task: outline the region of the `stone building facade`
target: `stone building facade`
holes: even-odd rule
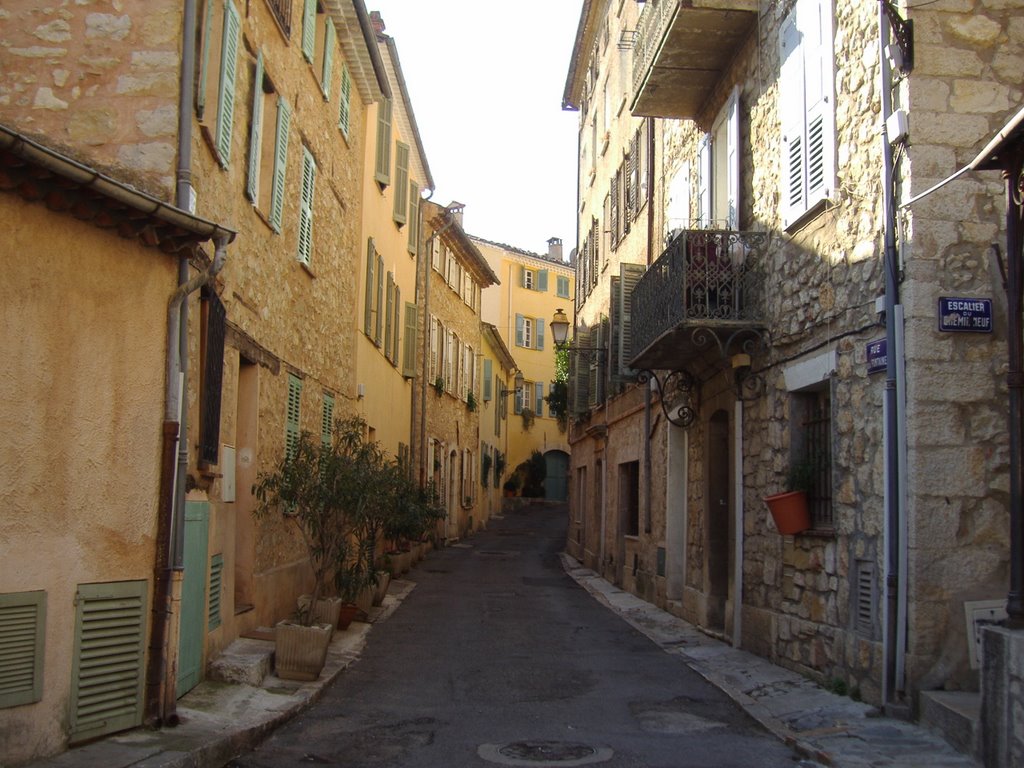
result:
[[[115,323],[131,344],[96,350],[104,372],[94,380],[128,386],[125,399],[102,396],[117,412],[89,408],[99,437],[112,426],[120,435],[96,454],[120,472],[108,486],[139,489],[127,518],[101,494],[82,509],[102,508],[109,540],[130,542],[134,557],[107,557],[102,567],[53,556],[69,583],[141,584],[143,650],[131,672],[140,694],[114,718],[99,710],[96,729],[76,727],[71,653],[61,645],[77,631],[67,611],[51,611],[43,645],[48,655],[60,650],[62,662],[46,665],[48,690],[40,702],[0,702],[0,729],[19,735],[6,758],[28,759],[57,751],[71,741],[174,716],[174,700],[205,676],[205,663],[239,635],[289,615],[311,579],[301,543],[281,519],[255,517],[251,487],[259,471],[275,464],[302,430],[321,435],[357,398],[355,365],[360,290],[352,279],[364,257],[361,212],[368,106],[392,94],[367,12],[361,2],[240,2],[230,0],[188,2],[4,3],[0,51],[0,123],[83,164],[70,172],[76,185],[87,175],[99,194],[78,204],[78,216],[174,252],[175,261],[149,258],[148,278],[139,274],[131,245],[77,241],[37,238],[58,252],[111,252],[94,270],[120,282],[134,310],[117,318],[112,302],[98,333],[108,335]],[[123,212],[125,200],[140,200],[141,214],[110,216],[103,211],[102,196],[115,198],[114,211]],[[4,580],[4,590],[44,590],[49,586]],[[165,236],[162,216],[186,230]],[[173,456],[180,420],[182,452]],[[60,547],[59,525],[47,541]]]
[[[436,490],[448,515],[438,534],[445,540],[455,541],[486,525],[488,507],[484,502],[480,480],[481,445],[480,422],[484,391],[483,341],[480,317],[482,292],[499,281],[461,225],[461,204],[454,203],[446,207],[423,201],[425,248],[420,270],[420,293],[423,297],[422,356],[418,385],[417,417],[420,427],[417,462],[422,479]]]
[[[628,110],[652,121],[650,240],[638,246],[644,271],[629,299],[618,306],[632,327],[616,332],[614,298],[585,307],[578,332],[602,312],[610,317],[603,393],[593,393],[594,377],[577,385],[589,400],[573,428],[571,553],[633,592],[753,651],[878,703],[913,708],[928,690],[978,690],[972,632],[964,611],[1005,597],[1008,569],[1005,302],[989,246],[1000,239],[1000,181],[970,173],[916,198],[967,165],[1019,104],[1023,93],[1009,72],[1020,65],[1019,2],[940,3],[908,9],[876,3],[736,2],[702,13],[676,2],[646,3],[638,19],[631,4],[586,2],[566,87],[566,104],[581,111],[581,228],[588,233],[597,199],[589,196],[587,138],[603,118],[606,81],[631,68]],[[790,468],[812,459],[812,528],[795,535],[780,535],[762,499],[784,488]],[[942,331],[941,297],[992,301],[992,333]],[[914,62],[882,59],[879,29],[913,19]],[[891,119],[893,223],[887,224],[883,111],[902,110],[910,133]],[[614,389],[615,343],[629,346],[628,367],[649,371],[646,384]],[[886,303],[886,234],[892,235],[895,287]],[[671,74],[674,68],[701,65],[700,79]],[[721,54],[710,57],[698,41],[713,38]],[[896,361],[892,380],[879,352]]]

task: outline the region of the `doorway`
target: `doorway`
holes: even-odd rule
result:
[[[544,485],[545,489],[545,500],[563,502],[568,500],[568,477],[569,455],[563,451],[553,450],[545,453],[546,476]]]
[[[729,423],[728,412],[718,409],[709,420],[706,470],[707,476],[707,506],[706,510],[708,587],[707,594],[707,623],[709,628],[721,631],[726,630],[726,611],[729,593],[729,575],[731,571],[732,545],[732,518],[730,496]]]

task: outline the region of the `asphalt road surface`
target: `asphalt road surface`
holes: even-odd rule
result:
[[[660,768],[797,766],[798,758],[719,691],[600,604],[563,572],[558,556],[564,547],[566,508],[537,506],[492,521],[489,530],[430,555],[407,576],[417,585],[393,616],[373,628],[361,658],[339,677],[315,706],[277,731],[258,748],[228,763],[235,768],[274,768],[319,765],[353,768],[485,768],[492,765],[546,767],[587,765]]]

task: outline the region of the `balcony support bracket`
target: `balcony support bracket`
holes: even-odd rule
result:
[[[665,373],[664,377],[659,377],[657,371],[644,369],[638,372],[637,380],[642,385],[648,384],[653,378],[660,394],[660,404],[666,419],[676,427],[689,428],[695,421],[699,411],[700,382],[692,373],[684,369],[678,369]]]

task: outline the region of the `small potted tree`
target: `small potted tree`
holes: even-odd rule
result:
[[[308,600],[300,603],[296,619],[279,622],[275,628],[275,665],[278,676],[286,679],[313,680],[318,678],[325,662],[327,649],[336,621],[320,602],[329,574],[337,559],[338,548],[342,545],[344,533],[338,503],[330,494],[325,479],[336,465],[331,447],[325,446],[308,433],[302,433],[295,444],[272,471],[260,474],[252,490],[257,500],[256,516],[267,516],[276,512],[299,532],[306,551],[313,577],[313,590]]]
[[[764,501],[768,507],[779,533],[785,535],[797,534],[811,527],[808,499],[808,494],[812,491],[819,464],[815,457],[809,456],[792,464],[787,475],[786,488],[784,492],[765,497]]]

